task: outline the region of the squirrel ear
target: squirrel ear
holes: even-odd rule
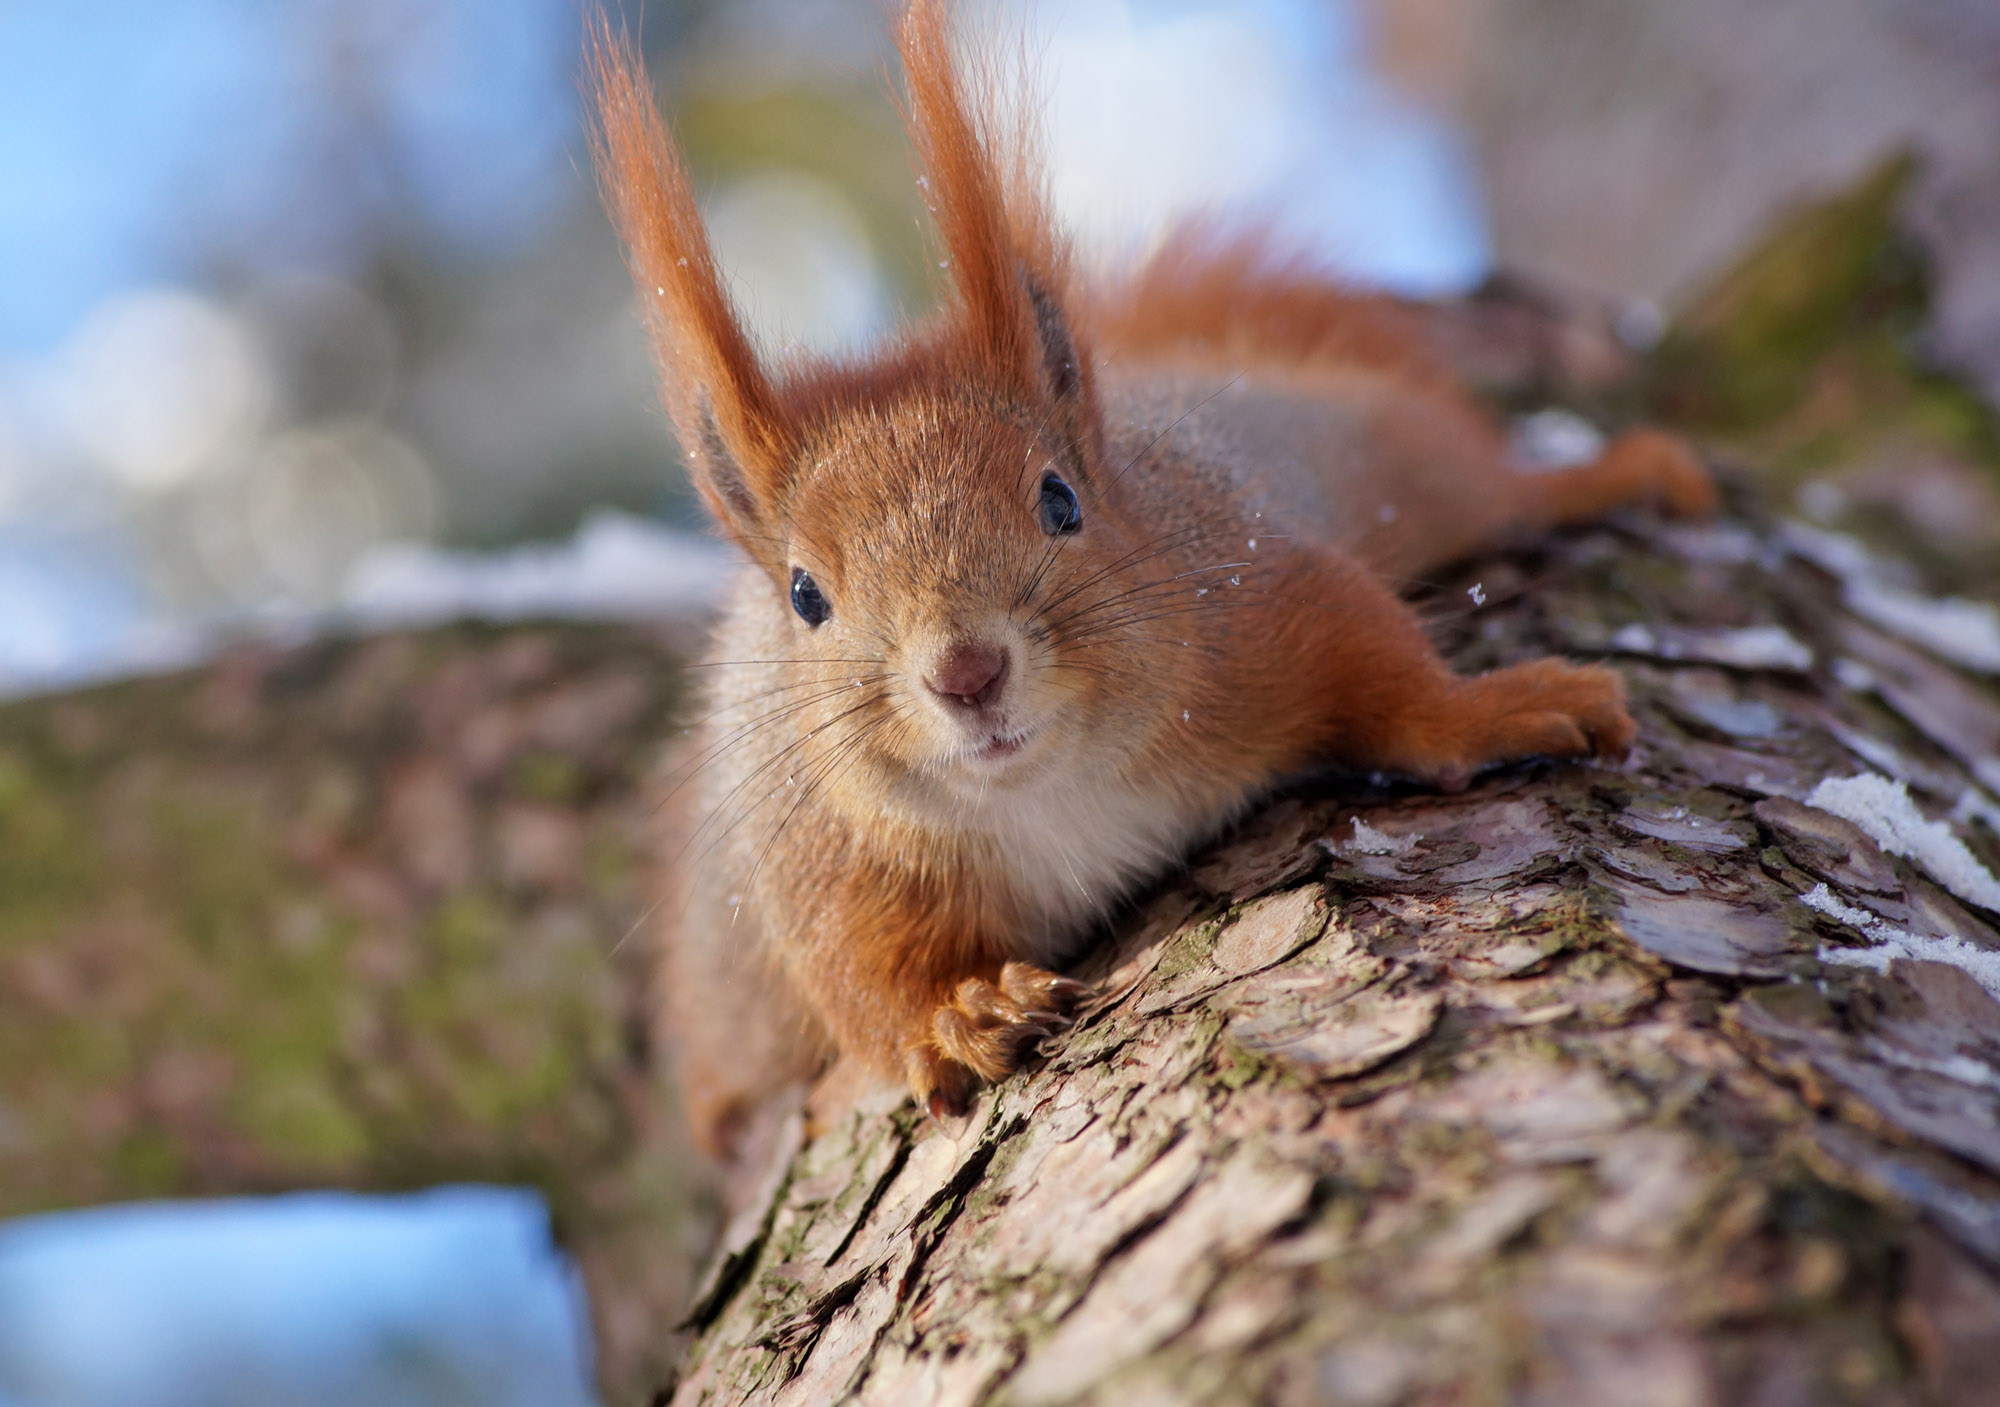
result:
[[[924,172],[929,208],[941,236],[973,351],[1005,382],[1032,401],[1050,400],[1059,416],[1085,415],[1090,392],[1088,363],[1078,346],[1060,301],[1068,255],[1047,212],[1039,177],[1028,158],[1033,143],[1024,125],[1004,162],[995,133],[1001,125],[992,112],[969,101],[952,53],[945,0],[910,0],[899,27],[898,44],[908,81],[906,124]]]
[[[1064,308],[1048,283],[1023,269],[1021,277],[1032,315],[1042,395],[1048,399],[1047,425],[1059,432],[1070,472],[1080,480],[1088,480],[1101,450],[1100,428],[1089,365],[1073,334]]]
[[[1021,277],[1032,310],[1045,390],[1057,404],[1075,402],[1086,390],[1083,364],[1066,316],[1055,296],[1043,282],[1024,270]]]
[[[766,538],[793,459],[796,432],[785,406],[759,363],[725,288],[701,220],[683,158],[660,118],[643,66],[631,48],[600,15],[588,58],[595,111],[593,146],[609,212],[626,249],[660,373],[663,399],[691,462],[695,484],[723,527],[756,559],[766,556]]]

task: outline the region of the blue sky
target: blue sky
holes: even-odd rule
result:
[[[44,352],[102,296],[123,286],[199,278],[239,260],[271,266],[344,266],[385,233],[444,240],[468,256],[517,248],[583,187],[575,167],[577,6],[564,0],[165,0],[160,3],[0,5],[0,280],[0,355]]]
[[[551,1242],[547,1213],[537,1195],[514,1189],[460,1186],[400,1197],[365,1197],[331,1191],[258,1199],[138,1204],[21,1219],[0,1225],[0,1407],[219,1407],[281,1401],[299,1407],[384,1407],[464,1400],[488,1407],[584,1407],[591,1401],[581,1290]]]
[[[388,236],[437,241],[461,259],[518,251],[585,190],[575,77],[582,6],[575,0],[132,0],[91,6],[0,4],[0,321],[0,356],[44,353],[106,293],[151,282],[200,282],[231,267],[346,267]],[[1255,0],[1240,9],[1266,32],[1289,34],[1289,67],[1276,94],[1242,94],[1252,110],[1276,97],[1293,105],[1291,142],[1310,140],[1323,156],[1312,181],[1290,183],[1283,197],[1297,217],[1302,200],[1352,264],[1409,286],[1462,284],[1484,267],[1484,234],[1447,133],[1412,109],[1400,109],[1359,69],[1356,25],[1344,9],[1294,0]],[[1164,40],[1177,26],[1197,41],[1205,5],[1135,5],[1138,41],[1128,61],[1170,54]],[[1122,6],[1083,0],[1035,6],[1042,18],[1088,34]]]

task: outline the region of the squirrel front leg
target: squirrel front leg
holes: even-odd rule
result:
[[[1083,984],[1019,960],[1002,963],[996,977],[967,976],[932,1010],[927,1036],[906,1049],[905,1071],[914,1095],[933,1117],[963,1113],[979,1083],[998,1081],[1020,1067],[1048,1037],[1066,1028],[1087,988]]]
[[[1286,634],[1302,636],[1298,658],[1309,663],[1283,690],[1312,722],[1311,755],[1362,769],[1403,773],[1452,792],[1485,767],[1532,756],[1623,758],[1637,731],[1625,707],[1623,683],[1611,670],[1544,658],[1470,677],[1455,675],[1430,641],[1413,610],[1364,569],[1333,552],[1320,552],[1297,573],[1287,592]]]
[[[787,965],[796,989],[844,1051],[880,1072],[903,1077],[919,1104],[934,1117],[963,1113],[980,1084],[1002,1078],[1022,1066],[1046,1038],[1066,1027],[1086,989],[1082,984],[1009,956],[1007,939],[964,900],[974,886],[935,882],[921,887],[901,875],[868,868],[845,877],[808,927],[812,936],[789,955]]]
[[[1599,666],[1581,666],[1554,659],[1539,659],[1470,678],[1425,671],[1412,680],[1412,697],[1392,728],[1373,739],[1363,759],[1376,769],[1407,773],[1447,791],[1462,791],[1474,774],[1488,766],[1530,757],[1623,759],[1637,731],[1625,705],[1623,683],[1613,671]]]

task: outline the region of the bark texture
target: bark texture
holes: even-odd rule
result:
[[[1933,814],[1959,804],[2000,748],[2000,708],[1987,686],[1856,615],[1828,539],[1756,520],[1742,510],[1704,530],[1626,524],[1469,569],[1434,598],[1467,668],[1551,650],[1620,656],[1642,728],[1638,752],[1623,770],[1570,766],[1509,770],[1451,798],[1357,784],[1282,799],[1149,898],[1087,969],[1105,995],[1041,1065],[984,1095],[964,1128],[937,1129],[892,1096],[802,1141],[736,1224],[691,1316],[700,1334],[670,1400],[679,1403],[1835,1403],[2000,1402],[2000,1007],[1965,964],[1885,958],[1882,972],[1837,960],[1888,930],[1960,941],[2000,965],[1993,915],[1853,823],[1803,802],[1821,778],[1887,772]],[[1992,834],[1970,824],[1972,854],[1991,867]]]

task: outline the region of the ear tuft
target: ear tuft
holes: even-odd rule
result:
[[[1040,176],[1030,158],[1035,143],[1025,122],[1003,148],[987,82],[978,102],[969,98],[963,70],[953,57],[945,0],[909,0],[897,37],[908,85],[906,122],[928,186],[930,208],[946,251],[965,333],[992,375],[1029,400],[1081,405],[1088,393],[1088,371],[1060,303],[1068,254],[1047,212]]]
[[[1035,276],[1024,268],[1021,277],[1031,305],[1046,387],[1053,399],[1060,403],[1073,402],[1083,391],[1084,384],[1078,351],[1066,317],[1054,296]]]
[[[757,524],[762,518],[762,507],[717,422],[708,395],[702,394],[699,407],[700,425],[697,451],[705,482],[702,486],[720,500],[720,505],[713,505],[722,521],[739,520],[747,524]]]
[[[797,435],[782,401],[760,364],[720,277],[684,161],[660,118],[644,68],[630,45],[601,14],[590,42],[588,63],[594,100],[593,147],[609,213],[626,249],[658,365],[663,398],[679,437],[693,459],[696,484],[725,527],[755,557],[761,557],[760,533],[780,502]]]

